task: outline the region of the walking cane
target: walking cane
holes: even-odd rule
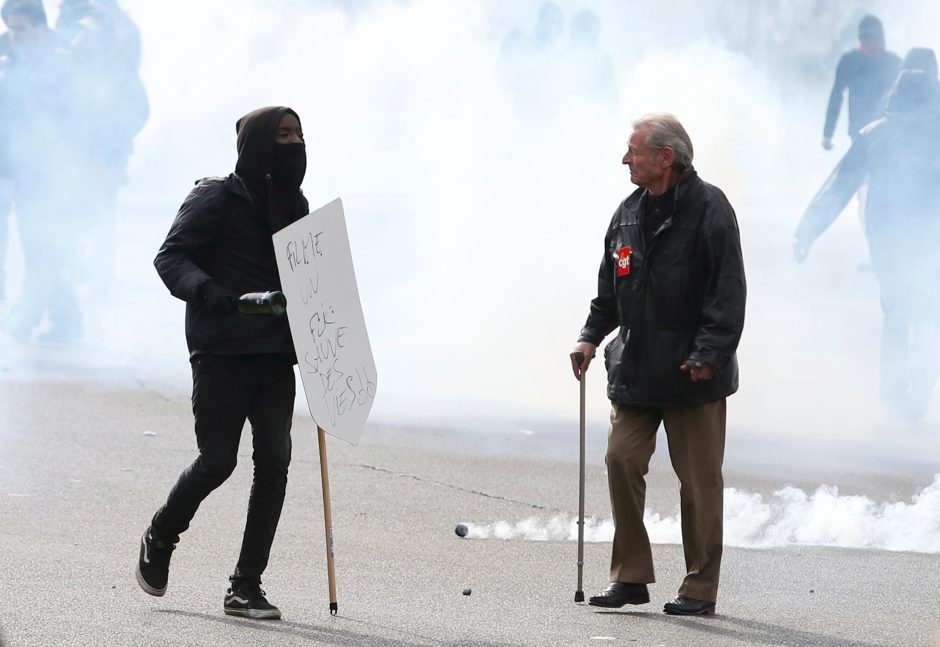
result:
[[[580,376],[580,424],[579,433],[580,437],[579,468],[579,506],[578,529],[578,544],[577,565],[578,569],[577,582],[577,588],[575,594],[575,602],[584,602],[584,596],[582,583],[584,556],[584,512],[585,490],[585,420],[586,416],[585,405],[585,388],[586,378],[585,373],[582,369]],[[575,358],[579,365],[584,365],[584,353],[576,353]]]
[[[324,519],[326,540],[329,595],[329,607],[331,615],[337,615],[338,609],[336,590],[335,565],[335,553],[333,535],[328,466],[326,450],[326,435],[323,429],[318,426],[318,438],[324,513]]]

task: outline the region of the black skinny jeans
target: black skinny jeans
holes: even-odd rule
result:
[[[153,517],[151,531],[156,538],[175,543],[188,527],[202,501],[231,475],[236,465],[239,441],[246,419],[251,422],[254,470],[243,541],[234,577],[249,579],[259,578],[266,567],[284,501],[291,450],[290,432],[295,393],[295,381],[292,362],[288,357],[276,355],[203,355],[192,358],[193,384],[192,400],[199,456],[180,476],[164,504]]]

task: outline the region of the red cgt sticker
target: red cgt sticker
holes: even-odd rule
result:
[[[632,250],[630,246],[623,246],[618,251],[617,276],[620,277],[626,276],[630,274]]]

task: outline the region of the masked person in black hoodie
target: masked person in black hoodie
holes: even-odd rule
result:
[[[308,213],[308,205],[300,190],[306,167],[305,147],[298,114],[286,107],[269,107],[253,111],[236,122],[238,157],[236,172],[225,178],[210,178],[199,181],[182,206],[154,263],[158,272],[172,294],[186,302],[186,335],[193,375],[193,407],[199,456],[182,474],[142,535],[136,577],[143,591],[161,597],[166,591],[170,558],[181,533],[187,529],[200,503],[234,471],[241,432],[246,420],[251,421],[254,473],[241,551],[224,604],[225,614],[277,620],[281,612],[267,601],[260,587],[284,500],[291,449],[290,429],[295,395],[295,353],[286,317],[255,316],[238,313],[236,304],[238,294],[281,289],[271,235]]]

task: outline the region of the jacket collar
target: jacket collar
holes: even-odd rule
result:
[[[682,198],[687,192],[692,180],[697,174],[694,167],[690,166],[683,171],[674,187],[673,204],[673,212],[675,212],[676,207]],[[643,190],[641,200],[644,206],[650,195],[647,190]]]
[[[653,237],[660,232],[671,227],[675,214],[681,201],[686,195],[693,184],[697,174],[693,166],[690,166],[684,170],[674,188],[673,203],[670,214],[658,229],[653,233]],[[634,224],[638,223],[640,215],[645,208],[649,197],[649,192],[645,189],[638,189],[640,194],[630,221]]]
[[[241,176],[236,173],[231,173],[225,180],[225,188],[230,192],[244,199],[253,206],[258,206],[258,197],[252,192],[247,183]]]

